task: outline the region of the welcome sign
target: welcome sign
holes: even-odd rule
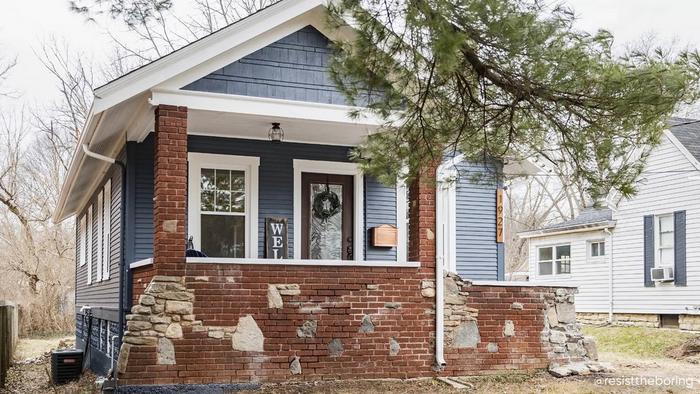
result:
[[[265,257],[269,259],[288,259],[288,231],[287,218],[265,218]]]

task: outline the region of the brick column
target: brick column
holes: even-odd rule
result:
[[[185,274],[186,231],[187,169],[187,108],[167,105],[159,105],[155,110],[154,169],[154,234],[153,259],[155,275],[166,275],[181,276]]]
[[[409,188],[409,202],[410,206],[409,215],[409,242],[408,257],[410,261],[417,261],[421,262],[422,271],[434,274],[436,259],[436,243],[435,239],[436,229],[436,176],[437,164],[433,164],[422,169],[421,173],[414,180]]]

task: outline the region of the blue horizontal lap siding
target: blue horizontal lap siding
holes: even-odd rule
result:
[[[396,226],[397,222],[396,215],[396,188],[387,186],[382,184],[374,178],[370,177],[365,177],[365,206],[364,206],[366,221],[365,248],[365,256],[367,260],[396,260],[397,256],[396,248],[383,248],[373,247],[371,241],[371,228],[386,224]]]
[[[281,99],[343,105],[348,104],[344,94],[338,90],[333,81],[329,69],[329,64],[332,53],[329,40],[312,26],[307,26],[202,78],[182,88],[188,90]],[[367,101],[364,98],[358,100],[359,104]]]
[[[127,168],[128,173],[127,188],[130,189],[127,205],[128,216],[127,221],[127,228],[132,231],[127,232],[129,248],[127,252],[128,263],[152,257],[153,249],[153,192],[154,188],[153,133],[141,143],[129,143],[127,147],[128,151]]]
[[[456,188],[456,258],[457,272],[466,278],[477,280],[499,280],[499,257],[498,245],[496,241],[496,196],[497,182],[494,175],[497,168],[491,165],[477,164],[463,162],[457,165],[460,174]]]

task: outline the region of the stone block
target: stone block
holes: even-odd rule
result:
[[[151,306],[156,304],[155,299],[153,296],[149,295],[142,295],[140,296],[139,297],[139,304],[145,306]]]
[[[311,338],[315,337],[317,330],[317,322],[314,320],[307,320],[301,326],[297,328],[297,336],[301,338]]]
[[[492,353],[497,353],[499,350],[499,346],[495,343],[488,343],[487,346],[487,352]]]
[[[559,322],[557,316],[556,308],[553,306],[547,308],[546,317],[550,327],[555,327],[559,325]]]
[[[124,342],[130,344],[142,346],[156,346],[158,338],[154,337],[145,337],[141,336],[137,337],[129,336],[125,336],[124,338]]]
[[[132,345],[128,343],[122,343],[120,348],[119,353],[117,364],[117,371],[120,373],[125,373],[128,362],[130,351]]]
[[[549,372],[552,376],[559,378],[564,377],[566,377],[572,375],[572,371],[568,368],[563,366],[555,367],[551,367],[550,365]]]
[[[301,294],[300,288],[298,284],[277,284],[276,287],[278,290],[280,295],[290,296],[299,295]]]
[[[337,357],[341,355],[344,351],[344,348],[341,340],[336,338],[331,340],[328,345],[328,351],[330,356],[333,357]]]
[[[574,304],[566,302],[567,303],[560,303],[556,305],[557,320],[562,323],[575,323],[576,321],[575,307]]]
[[[359,331],[361,333],[370,333],[374,332],[375,327],[370,315],[364,315],[362,319]]]
[[[291,374],[293,375],[297,375],[302,373],[302,368],[300,363],[300,359],[298,356],[294,356],[294,357],[290,363],[290,365],[289,369]]]
[[[283,301],[281,295],[279,291],[275,285],[269,284],[267,293],[268,303],[268,308],[279,309],[283,307]]]
[[[157,275],[152,278],[152,283],[155,282],[164,282],[177,283],[181,283],[183,280],[183,278],[178,276],[169,276]]]
[[[150,317],[150,322],[154,324],[168,324],[171,322],[171,318],[167,316],[154,316]]]
[[[552,330],[550,334],[550,339],[548,340],[552,343],[557,344],[565,344],[567,341],[567,337],[565,333],[557,330]]]
[[[597,345],[594,337],[587,336],[583,338],[583,346],[589,359],[597,361],[598,360],[598,356]]]
[[[264,337],[262,332],[254,319],[250,314],[239,318],[237,327],[235,332],[232,333],[232,348],[239,351],[262,352],[264,349]]]
[[[376,284],[366,284],[366,289],[369,290],[378,290],[379,288],[380,287]]]
[[[152,328],[152,324],[150,322],[146,321],[130,320],[132,321],[127,321],[127,329],[131,331],[134,331],[149,330]]]
[[[389,355],[392,356],[396,356],[399,354],[400,350],[400,345],[396,339],[394,338],[390,338],[389,345]]]
[[[151,307],[139,305],[134,305],[131,310],[132,315],[133,314],[150,315],[152,312]]]
[[[184,291],[165,291],[167,292],[160,293],[157,297],[167,300],[184,301],[191,301],[194,299],[194,295],[192,293]]]
[[[179,339],[183,337],[182,327],[180,324],[176,323],[171,323],[167,328],[165,332],[165,336],[168,338],[177,339]]]
[[[384,306],[389,309],[400,309],[402,304],[399,302],[386,302]]]
[[[157,364],[162,365],[176,365],[175,350],[172,341],[166,338],[159,338],[157,346]]]
[[[209,330],[208,333],[208,337],[216,339],[223,339],[225,334],[223,330]]]
[[[522,303],[518,302],[513,302],[511,305],[511,309],[516,310],[523,310],[524,307]]]
[[[450,344],[452,348],[475,348],[481,339],[477,323],[476,321],[468,321],[458,325],[452,332],[450,336]]]
[[[515,336],[515,327],[514,322],[510,320],[506,320],[504,324],[503,333],[504,336],[507,337]]]
[[[192,314],[193,310],[193,306],[192,302],[181,301],[175,300],[168,300],[165,305],[165,312],[174,314],[187,315]]]

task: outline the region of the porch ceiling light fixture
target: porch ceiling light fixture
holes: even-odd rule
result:
[[[280,123],[278,122],[273,122],[271,127],[268,132],[268,137],[270,141],[277,142],[282,142],[284,138],[284,132],[282,128],[280,127]]]

